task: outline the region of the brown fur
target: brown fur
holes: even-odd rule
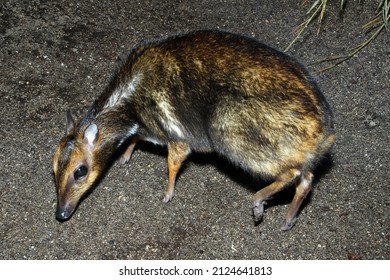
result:
[[[290,206],[283,229],[291,229],[303,199],[310,190],[313,177],[311,170],[324,154],[328,152],[334,141],[333,117],[328,104],[317,86],[303,66],[291,57],[266,46],[251,38],[220,31],[198,31],[144,44],[135,49],[114,76],[108,87],[96,100],[80,123],[76,125],[69,114],[66,136],[62,139],[53,160],[53,164],[58,196],[57,218],[63,220],[70,217],[81,197],[94,183],[105,170],[110,159],[118,147],[129,140],[130,144],[120,161],[127,163],[137,141],[142,140],[168,146],[168,185],[163,201],[168,202],[173,198],[176,175],[190,151],[205,152],[216,152],[250,173],[274,179],[273,183],[256,193],[253,211],[256,220],[262,220],[264,201],[295,181],[296,193]]]

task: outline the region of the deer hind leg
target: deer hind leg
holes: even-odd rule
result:
[[[295,187],[295,194],[293,199],[288,209],[286,219],[284,223],[281,228],[283,230],[287,230],[291,229],[293,225],[294,225],[297,218],[297,214],[304,199],[311,190],[312,187],[313,175],[311,172],[307,172],[296,182]]]
[[[268,199],[275,194],[281,191],[291,184],[301,176],[301,171],[297,169],[290,169],[278,176],[274,182],[266,187],[255,193],[254,197],[254,201],[253,214],[255,222],[257,223],[261,221],[264,213],[264,205]]]
[[[174,194],[174,190],[176,178],[177,174],[190,151],[188,143],[184,142],[169,142],[168,145],[168,183],[163,201],[166,203],[173,199]]]

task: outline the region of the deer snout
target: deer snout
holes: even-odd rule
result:
[[[75,206],[70,203],[66,203],[65,205],[59,201],[57,203],[56,218],[57,220],[61,222],[65,221],[69,219],[73,213],[75,209]]]

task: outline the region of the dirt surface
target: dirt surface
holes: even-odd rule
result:
[[[166,181],[166,150],[147,145],[139,146],[128,165],[114,164],[102,182],[82,203],[69,221],[60,224],[54,217],[56,200],[51,161],[56,146],[65,131],[65,110],[70,109],[80,118],[97,95],[105,88],[119,57],[125,55],[142,40],[198,29],[223,29],[252,36],[278,49],[284,49],[293,38],[291,32],[303,19],[306,7],[299,6],[301,1],[187,1],[183,0],[117,1],[17,1],[3,0],[0,5],[0,102],[1,106],[0,131],[0,198],[1,208],[0,231],[0,259],[390,259],[389,205],[390,117],[390,37],[388,32],[378,37],[375,42],[352,59],[332,70],[314,76],[333,107],[336,119],[337,140],[330,157],[316,173],[317,177],[313,191],[302,209],[296,225],[291,231],[283,232],[279,229],[292,196],[292,192],[286,192],[269,205],[263,223],[255,227],[251,216],[252,194],[264,185],[214,156],[194,155],[189,159],[178,180],[176,197],[169,205],[161,202]],[[310,64],[328,55],[339,53],[366,38],[360,28],[374,14],[377,1],[363,1],[353,7],[350,0],[344,15],[340,14],[331,4],[319,37],[315,36],[316,27],[312,26],[289,52],[305,64]],[[308,67],[313,73],[318,67]]]

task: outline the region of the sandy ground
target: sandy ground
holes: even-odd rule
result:
[[[389,232],[390,102],[390,41],[388,32],[379,36],[375,42],[352,59],[332,70],[314,76],[333,107],[336,119],[337,141],[330,158],[318,172],[313,192],[307,200],[294,228],[286,233],[279,230],[292,194],[287,192],[268,207],[263,223],[255,227],[251,215],[252,195],[258,186],[242,172],[213,156],[191,156],[177,182],[177,196],[170,204],[163,204],[161,200],[166,182],[166,150],[145,145],[136,150],[131,162],[124,166],[115,164],[95,191],[84,200],[73,217],[65,223],[58,222],[54,216],[56,200],[51,161],[56,146],[65,129],[65,110],[70,109],[80,118],[94,99],[104,88],[116,65],[118,57],[127,54],[132,47],[143,40],[196,29],[219,28],[252,36],[278,49],[284,49],[293,38],[292,31],[303,19],[305,11],[298,1],[188,1],[184,0],[116,1],[5,1],[0,3],[0,102],[1,106],[0,131],[0,201],[1,205],[0,234],[0,259],[386,259],[390,258]],[[313,25],[289,52],[305,64],[310,64],[328,55],[340,53],[364,39],[361,28],[375,11],[377,1],[364,1],[353,8],[350,0],[345,14],[339,15],[338,8],[331,6],[319,37],[315,35],[316,29]],[[319,67],[308,67],[313,73]]]

